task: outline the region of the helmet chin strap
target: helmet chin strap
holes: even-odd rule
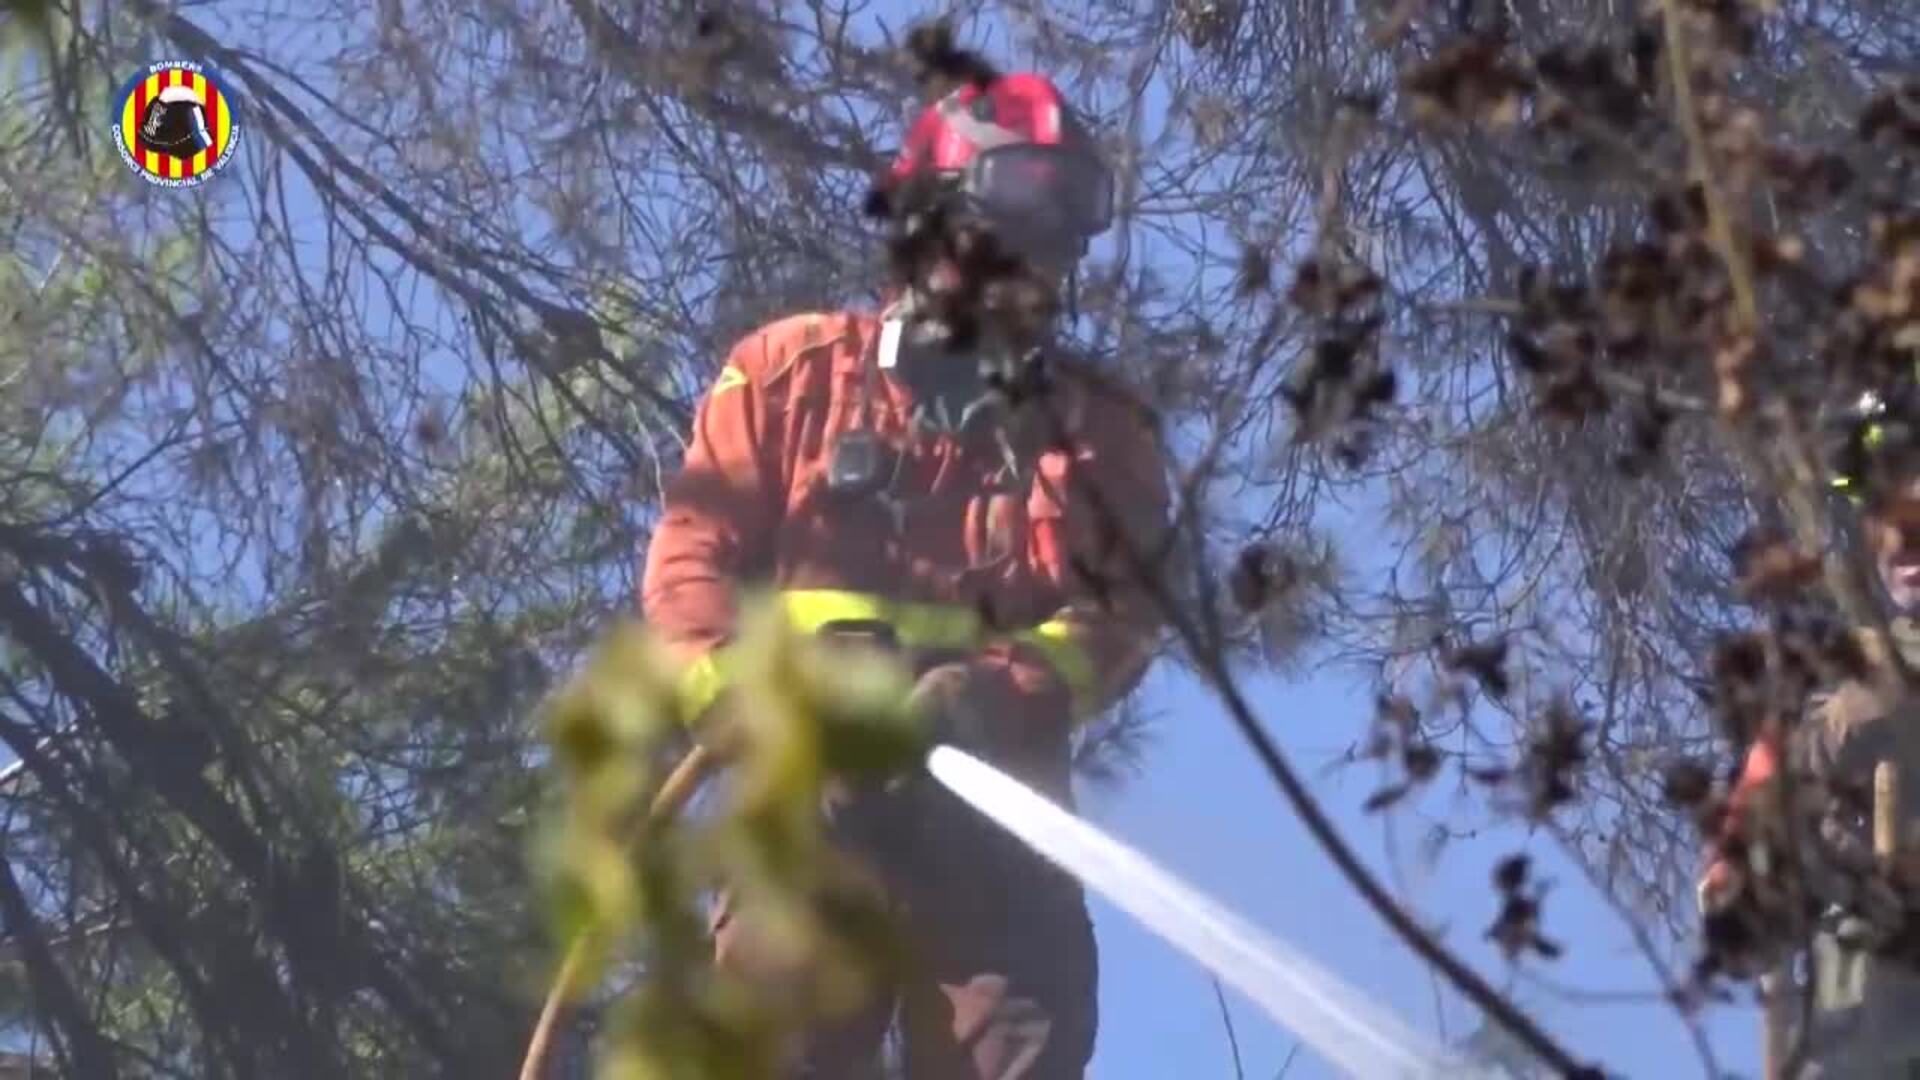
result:
[[[921,316],[930,305],[926,290],[918,285],[909,285],[881,313],[882,335],[878,351],[878,366],[883,370],[893,370],[898,364],[903,345],[934,346],[941,344],[949,335],[949,329],[940,321]],[[1053,269],[1056,286],[1064,290],[1064,314],[1070,326],[1078,321],[1079,284],[1078,257],[1065,255],[1044,262]],[[1085,242],[1081,240],[1079,251],[1084,254]]]
[[[995,385],[990,368],[1005,374],[1011,354],[1002,355],[1005,346],[954,350],[947,347],[948,329],[936,320],[917,317],[924,299],[910,291],[883,312],[879,341],[874,360],[876,368],[890,373],[895,381],[907,387],[914,397],[914,426],[921,431],[953,435],[969,430],[981,419],[1005,411],[1006,397]]]
[[[893,370],[897,368],[904,348],[926,348],[940,346],[949,335],[946,326],[935,320],[919,316],[926,305],[924,294],[916,288],[910,288],[882,312],[881,338],[876,362],[882,370]]]

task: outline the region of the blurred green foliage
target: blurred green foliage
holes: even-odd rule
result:
[[[54,28],[59,9],[51,0],[0,0],[0,51],[7,53],[11,61],[21,49],[40,49],[50,52],[54,41]]]
[[[676,667],[661,644],[635,623],[610,633],[577,677],[554,696],[544,726],[566,791],[541,855],[549,871],[555,927],[564,942],[584,933],[593,948],[581,981],[595,984],[615,963],[636,962],[645,975],[618,1009],[612,1035],[602,1051],[601,1076],[623,1080],[722,1080],[771,1076],[785,1039],[809,1022],[851,1008],[894,956],[883,907],[852,864],[829,845],[819,810],[829,784],[839,779],[882,782],[918,765],[927,747],[926,725],[906,705],[910,683],[902,667],[877,654],[851,652],[791,633],[772,605],[750,605],[730,657],[734,681],[707,718],[684,717],[675,694]],[[730,771],[717,799],[696,818],[649,814],[647,806],[672,764],[672,752],[690,721],[723,753]],[[757,930],[752,973],[718,970],[711,961],[699,899],[724,886],[732,910]]]

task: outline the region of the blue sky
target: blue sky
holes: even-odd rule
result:
[[[1449,993],[1438,994],[1425,969],[1356,896],[1290,813],[1206,690],[1168,667],[1150,681],[1147,699],[1165,715],[1143,774],[1118,792],[1086,799],[1083,814],[1297,948],[1418,1027],[1458,1037],[1477,1026],[1479,1017]],[[1555,985],[1608,995],[1650,993],[1658,984],[1621,921],[1604,908],[1551,844],[1506,829],[1454,844],[1431,870],[1422,871],[1416,858],[1418,823],[1402,815],[1398,823],[1408,906],[1447,930],[1443,938],[1496,985],[1507,983],[1507,966],[1480,938],[1496,911],[1487,873],[1509,851],[1526,849],[1561,887],[1548,901],[1547,930],[1571,946],[1566,958],[1540,969]],[[1212,988],[1202,970],[1098,899],[1093,908],[1102,952],[1102,1029],[1092,1075],[1103,1080],[1235,1076],[1231,1053]],[[1363,766],[1330,773],[1327,768],[1361,732],[1372,704],[1366,680],[1325,670],[1294,681],[1262,679],[1250,683],[1264,723],[1308,777],[1346,836],[1390,882],[1383,819],[1357,812],[1373,778]],[[1701,1076],[1692,1040],[1672,1009],[1656,999],[1628,1003],[1569,1001],[1522,981],[1518,992],[1562,1043],[1625,1077]],[[1289,1033],[1229,991],[1246,1077],[1267,1080],[1275,1075],[1295,1041]],[[1707,1027],[1720,1068],[1753,1075],[1758,1057],[1758,1026],[1752,1009],[1728,1007],[1709,1013]],[[1303,1050],[1288,1077],[1336,1076]]]
[[[1161,717],[1144,773],[1115,792],[1088,792],[1081,807],[1087,816],[1317,960],[1419,1027],[1459,1037],[1481,1019],[1438,984],[1355,895],[1300,827],[1205,689],[1167,664],[1149,682],[1146,701]],[[1444,938],[1497,984],[1508,982],[1507,967],[1480,937],[1496,912],[1487,874],[1498,857],[1524,847],[1560,886],[1549,902],[1548,929],[1572,946],[1566,958],[1544,970],[1556,985],[1607,994],[1609,1000],[1573,1000],[1522,982],[1523,999],[1572,1050],[1630,1078],[1700,1075],[1693,1045],[1619,919],[1608,911],[1545,839],[1499,829],[1454,844],[1431,869],[1415,863],[1420,824],[1402,815],[1386,819],[1357,812],[1374,779],[1367,768],[1327,769],[1365,731],[1374,686],[1364,673],[1319,668],[1298,679],[1254,678],[1252,698],[1266,724],[1376,871],[1388,874],[1383,821],[1397,821],[1408,905],[1446,929]],[[1102,1080],[1235,1076],[1232,1053],[1207,974],[1097,899],[1093,905],[1102,949],[1102,1031],[1091,1075]],[[1289,1033],[1230,992],[1227,997],[1247,1078],[1276,1076],[1296,1042]],[[1721,1009],[1710,1014],[1708,1027],[1721,1068],[1752,1074],[1757,1059],[1758,1029],[1752,1009]],[[898,29],[922,9],[890,2],[868,11]],[[1300,1078],[1333,1075],[1303,1049],[1286,1075]],[[1343,537],[1350,558],[1365,562],[1380,559],[1356,533]],[[258,153],[264,138],[251,131],[249,153]],[[194,17],[217,25],[214,12],[201,8]],[[1631,991],[1639,1001],[1610,1000]]]

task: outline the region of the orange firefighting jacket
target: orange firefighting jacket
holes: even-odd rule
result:
[[[1149,557],[1164,544],[1169,498],[1161,454],[1144,411],[1085,370],[1063,366],[1045,403],[1069,436],[1016,470],[994,438],[910,435],[911,396],[876,366],[880,319],[864,312],[796,315],[765,326],[737,343],[698,408],[682,469],[664,492],[664,512],[649,544],[641,593],[645,618],[688,665],[683,707],[696,717],[725,687],[725,655],[744,586],[771,587],[791,620],[804,631],[838,619],[883,619],[909,648],[960,653],[1007,676],[1021,700],[1084,716],[1123,696],[1145,673],[1159,628],[1156,608],[1125,565],[1127,545]],[[848,498],[826,490],[826,466],[837,435],[865,425],[899,454],[887,498]]]

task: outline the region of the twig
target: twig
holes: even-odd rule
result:
[[[1290,1070],[1296,1058],[1301,1047],[1301,1043],[1296,1041],[1290,1049],[1279,1070],[1275,1075],[1274,1080],[1282,1080]]]
[[[1219,1009],[1231,1052],[1236,1080],[1245,1080],[1245,1074],[1236,1032],[1222,986],[1217,977],[1209,977]]]
[[[1685,135],[1694,181],[1701,186],[1713,243],[1727,269],[1734,296],[1739,333],[1753,333],[1759,325],[1759,309],[1751,268],[1736,243],[1729,211],[1715,182],[1706,140],[1693,97],[1683,14],[1676,0],[1660,0],[1667,39],[1666,58],[1675,96],[1676,111]]]
[[[1651,376],[1639,377],[1616,371],[1594,363],[1587,370],[1604,388],[1620,395],[1651,401],[1672,412],[1703,416],[1714,413],[1713,405],[1705,398],[1655,385]],[[1495,297],[1486,297],[1447,302],[1422,301],[1396,291],[1389,291],[1409,309],[1437,315],[1486,315],[1498,318],[1514,318],[1526,314],[1525,306],[1518,300]]]

